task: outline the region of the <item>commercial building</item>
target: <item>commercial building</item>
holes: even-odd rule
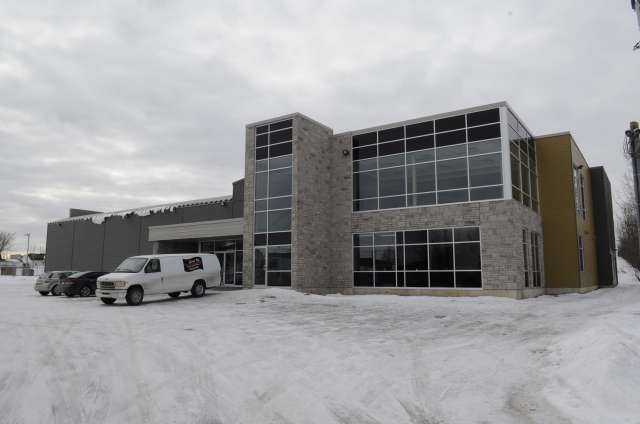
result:
[[[127,256],[144,253],[198,251],[215,252],[221,260],[226,284],[246,287],[285,286],[312,293],[364,294],[369,293],[529,297],[550,291],[584,291],[598,286],[601,277],[616,274],[609,190],[607,204],[607,178],[602,168],[592,170],[594,196],[584,197],[586,208],[592,208],[590,198],[599,199],[588,231],[577,224],[568,230],[577,244],[558,249],[546,245],[561,207],[552,205],[553,199],[561,199],[564,206],[575,199],[573,179],[563,191],[549,182],[557,168],[567,167],[569,176],[580,163],[587,173],[587,164],[546,152],[546,147],[564,143],[549,137],[537,140],[506,102],[498,103],[337,134],[331,128],[298,113],[246,125],[244,179],[234,184],[233,196],[105,214],[86,214],[49,223],[47,245],[47,269],[64,268],[110,269]],[[575,259],[580,246],[593,253],[587,274],[556,272],[557,264]],[[602,234],[594,232],[595,221],[611,223]],[[606,285],[615,285],[614,277],[608,277]]]

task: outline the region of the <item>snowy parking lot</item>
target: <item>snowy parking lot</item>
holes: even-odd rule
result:
[[[264,289],[211,292],[202,299],[151,297],[140,307],[108,306],[93,298],[42,297],[32,290],[32,277],[0,277],[0,295],[4,301],[0,314],[0,423],[375,423],[640,423],[640,287],[628,272],[621,275],[621,286],[584,295],[547,296],[521,301],[493,298],[446,298],[379,296],[314,296],[283,289]]]

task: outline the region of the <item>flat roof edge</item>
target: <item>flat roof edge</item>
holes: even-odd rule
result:
[[[246,124],[244,128],[250,128],[270,123],[277,121],[288,119],[292,119],[297,117],[306,119],[326,129],[331,131],[333,134],[333,128],[330,127],[306,115],[299,112],[296,112],[284,115],[266,119],[259,121]]]
[[[388,123],[355,130],[350,130],[335,134],[335,136],[341,136],[351,134],[355,135],[373,131],[381,130],[401,125],[404,125],[421,122],[427,120],[433,120],[454,115],[466,113],[471,113],[477,111],[484,110],[488,108],[501,107],[507,107],[512,110],[511,106],[505,101],[497,102],[466,108],[430,115],[422,116],[410,119]]]

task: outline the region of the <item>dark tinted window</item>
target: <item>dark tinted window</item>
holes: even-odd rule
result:
[[[262,147],[264,148],[260,148],[256,149],[256,160],[266,159],[268,156],[268,148],[266,147]]]
[[[457,129],[465,127],[465,115],[455,116],[436,120],[435,126],[437,132],[446,131]]]
[[[453,244],[436,244],[434,245],[429,245],[429,260],[431,270],[453,270]]]
[[[404,138],[404,127],[395,127],[397,128],[392,128],[379,131],[378,136],[378,142],[382,142],[396,140]]]
[[[292,127],[292,120],[290,119],[288,120],[282,121],[270,124],[270,129],[271,131],[275,131],[281,129]]]
[[[359,287],[366,286],[373,286],[373,273],[371,272],[356,272],[354,275],[354,285]]]
[[[261,134],[267,132],[268,132],[268,125],[264,125],[256,128],[256,132],[257,134]]]
[[[404,141],[400,141],[392,142],[381,144],[379,146],[379,156],[392,155],[392,154],[403,153],[405,150]]]
[[[291,246],[274,246],[268,248],[268,269],[277,271],[290,270],[291,268]]]
[[[268,143],[268,134],[261,134],[263,135],[258,135],[256,138],[256,146],[258,147],[262,147],[267,145]]]
[[[455,260],[456,270],[478,270],[481,268],[480,251],[480,243],[455,243]]]
[[[419,123],[406,126],[406,137],[412,137],[421,135],[432,134],[433,132],[433,121],[429,121],[427,122]]]
[[[288,129],[270,133],[269,136],[270,138],[268,143],[273,144],[292,140],[292,129],[290,128]]]
[[[407,272],[405,277],[406,283],[405,283],[407,287],[428,287],[428,272]]]
[[[481,272],[456,272],[456,286],[463,288],[481,288]]]
[[[375,246],[375,270],[380,271],[395,270],[395,246]]]
[[[390,168],[379,170],[379,183],[380,197],[404,194],[406,189],[405,180],[405,167],[398,167],[394,168]]]
[[[267,281],[268,285],[273,286],[291,286],[291,272],[267,272]]]
[[[292,194],[292,183],[291,168],[286,168],[282,169],[276,170],[269,172],[269,197],[287,196]]]
[[[501,184],[500,186],[479,188],[472,188],[470,192],[470,200],[474,201],[479,200],[486,200],[502,198],[503,196],[503,187]],[[514,198],[518,200],[519,198],[516,196],[520,195],[514,192]]]
[[[501,154],[493,154],[477,156],[469,158],[469,178],[471,186],[477,186],[496,185],[502,183],[502,167]]]
[[[467,174],[467,161],[466,157],[461,159],[457,159],[441,161],[437,163],[437,172],[438,190],[447,190],[467,187],[468,183]]]
[[[500,124],[494,124],[478,127],[468,129],[468,138],[469,142],[495,138],[500,137]]]
[[[431,148],[435,147],[434,146],[434,138],[432,134],[428,136],[419,137],[412,139],[406,140],[406,151],[413,151]]]
[[[291,244],[291,233],[289,232],[277,232],[275,233],[270,233],[268,237],[268,244],[271,245],[278,245]]]
[[[357,147],[374,144],[377,142],[377,134],[376,132],[372,132],[370,133],[355,135],[353,137],[353,147]]]
[[[354,174],[353,179],[354,189],[354,196],[356,199],[361,198],[366,198],[377,197],[378,193],[378,182],[377,171],[368,171]]]
[[[452,242],[452,229],[438,229],[436,230],[429,230],[429,243]]]
[[[353,239],[354,246],[372,246],[373,244],[373,235],[371,234],[354,234]]]
[[[405,246],[405,270],[428,270],[427,257],[427,244],[424,245],[411,245]]]
[[[353,149],[352,154],[353,154],[353,158],[354,160],[365,159],[375,157],[377,156],[377,147],[378,146],[374,145],[373,146],[369,146],[356,149]]]
[[[269,156],[272,157],[287,155],[292,153],[292,143],[284,143],[273,146],[270,146],[269,151]]]
[[[462,143],[466,143],[466,130],[461,130],[457,131],[454,131],[446,133],[436,135],[436,143],[438,147],[445,146]]]
[[[453,287],[454,285],[453,281],[454,277],[454,272],[430,272],[430,287]]]
[[[257,246],[261,246],[266,245],[266,234],[254,234],[254,245]]]
[[[402,196],[387,197],[379,199],[379,209],[384,209],[399,208],[406,207],[406,198],[403,194]]]
[[[395,287],[395,277],[396,273],[392,272],[375,272],[375,283],[377,287]]]
[[[500,121],[499,109],[495,108],[497,109],[493,109],[477,112],[471,113],[467,115],[467,126],[473,126],[492,123]]]
[[[354,250],[354,271],[373,271],[373,247],[355,247]]]
[[[418,244],[422,243],[426,244],[427,242],[427,232],[426,230],[422,230],[420,231],[406,231],[405,234],[405,243],[408,244]]]
[[[431,192],[435,190],[435,165],[432,161],[431,163],[423,163],[415,165],[410,165],[406,167],[407,181],[407,189],[409,193]]]

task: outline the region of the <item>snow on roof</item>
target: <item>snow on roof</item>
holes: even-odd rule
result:
[[[200,199],[156,205],[118,211],[85,215],[68,218],[60,219],[50,222],[53,223],[57,223],[86,220],[90,220],[96,224],[102,224],[107,218],[117,216],[124,217],[133,214],[140,216],[147,216],[153,213],[158,213],[168,211],[172,211],[178,208],[223,203],[231,201],[233,197],[229,195],[228,196],[224,196]]]

